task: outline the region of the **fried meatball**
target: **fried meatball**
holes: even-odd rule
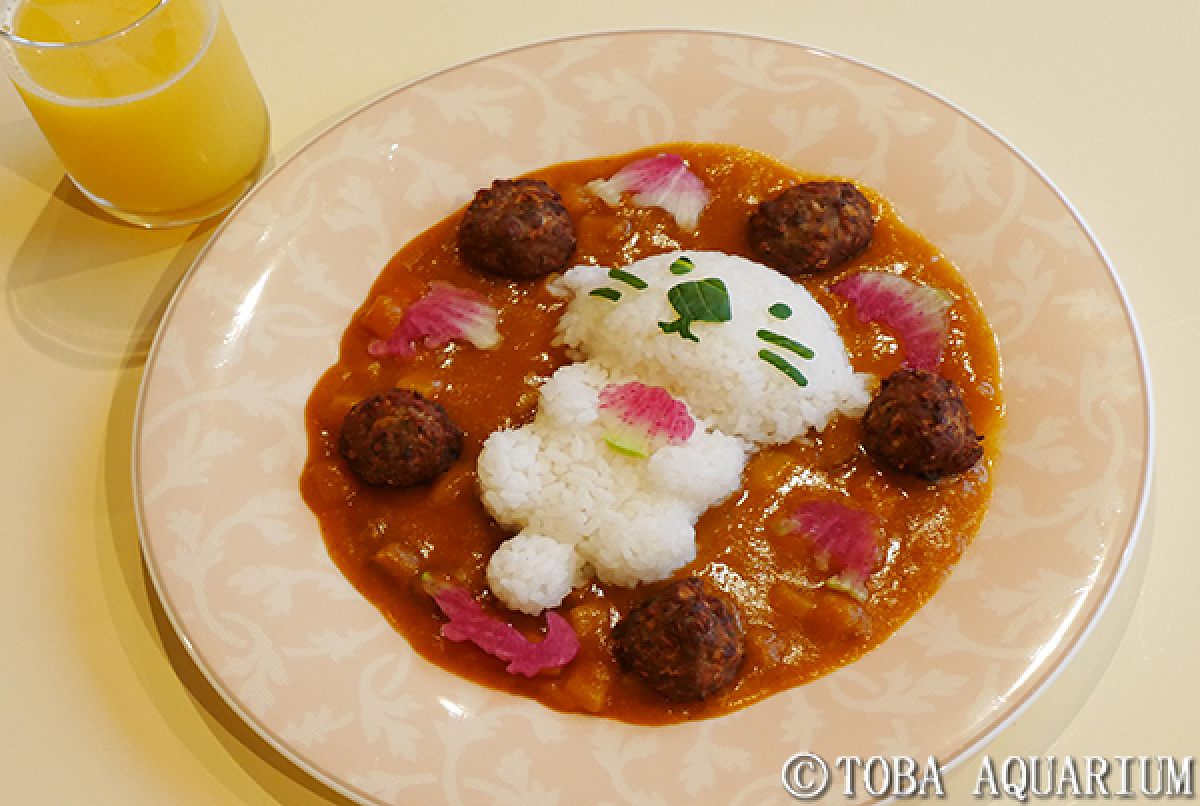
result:
[[[873,233],[874,223],[870,202],[853,183],[841,181],[811,181],[789,187],[773,199],[763,201],[749,219],[747,229],[750,245],[763,261],[789,276],[814,274],[835,268],[861,254],[869,244]]]
[[[441,405],[422,397],[418,392],[402,389],[393,389],[367,398],[352,406],[343,423],[338,444],[339,454],[347,460],[352,471],[363,481],[372,485],[401,488],[429,481],[441,474],[462,454],[463,432],[449,417]]]
[[[743,631],[737,613],[721,598],[705,593],[700,578],[690,577],[670,583],[664,590],[634,607],[613,629],[614,652],[619,662],[670,702],[702,701],[731,682],[736,675],[745,651]]]
[[[868,454],[878,461],[898,471],[931,481],[959,474],[971,468],[983,455],[981,437],[977,436],[957,383],[924,370],[900,369],[888,376],[869,405],[863,418],[864,435],[863,444]]]
[[[565,268],[576,247],[575,229],[559,194],[543,181],[533,179],[495,180],[490,188],[479,189],[467,208],[458,229],[458,246],[461,257],[471,267],[496,275],[513,279],[531,279]]]

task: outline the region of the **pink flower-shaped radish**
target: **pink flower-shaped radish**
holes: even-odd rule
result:
[[[879,521],[876,515],[848,507],[834,501],[809,501],[801,504],[779,527],[782,534],[801,534],[812,540],[816,550],[816,559],[819,567],[834,574],[825,584],[850,594],[862,602],[867,598],[866,582],[876,562],[877,550],[875,531]]]
[[[547,629],[544,638],[539,643],[532,643],[510,624],[485,614],[480,605],[466,589],[452,585],[435,583],[427,574],[423,579],[424,588],[432,595],[442,612],[450,620],[441,627],[442,636],[454,642],[470,641],[486,652],[508,663],[506,672],[532,677],[543,669],[563,666],[574,658],[579,649],[579,639],[570,624],[557,612],[546,610]]]
[[[372,341],[367,348],[371,355],[397,355],[406,358],[414,356],[417,342],[422,341],[426,347],[436,348],[456,339],[464,339],[480,349],[490,349],[500,341],[497,329],[498,312],[482,294],[444,283],[433,282],[427,294],[405,309],[400,322],[386,340],[380,339]]]
[[[661,154],[654,157],[638,160],[625,166],[608,180],[594,180],[588,184],[589,189],[611,206],[618,206],[623,192],[633,191],[632,202],[640,206],[657,206],[671,214],[682,229],[695,230],[699,216],[710,200],[710,193],[701,179],[691,172],[682,158],[674,154]]]
[[[632,381],[622,384],[608,384],[599,392],[599,417],[606,430],[605,442],[619,453],[637,458],[645,458],[666,444],[681,445],[692,436],[696,425],[685,404],[671,396],[665,389]]]
[[[912,368],[937,371],[948,328],[947,312],[954,300],[948,292],[916,283],[902,276],[880,271],[865,271],[847,276],[830,287],[831,291],[854,304],[859,322],[879,322],[894,330],[905,349],[905,365]]]

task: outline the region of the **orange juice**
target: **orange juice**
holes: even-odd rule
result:
[[[89,197],[121,218],[147,225],[181,223],[202,219],[231,205],[257,177],[266,156],[268,121],[264,103],[221,8],[212,0],[22,0],[11,15],[10,40],[28,40],[16,53],[15,85],[72,179]]]

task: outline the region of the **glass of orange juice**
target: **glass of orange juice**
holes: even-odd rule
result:
[[[0,57],[24,101],[75,184],[95,204],[120,220],[147,227],[173,226],[197,222],[227,210],[257,180],[266,158],[270,132],[264,101],[217,0],[0,0]]]

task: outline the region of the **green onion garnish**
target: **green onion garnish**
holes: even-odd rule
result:
[[[694,262],[688,256],[681,256],[670,265],[669,269],[672,274],[681,275],[688,273],[695,268]]]
[[[615,302],[620,300],[621,296],[621,292],[615,289],[604,287],[599,287],[588,292],[590,296],[600,297]]]
[[[780,302],[772,305],[768,308],[768,312],[774,317],[781,320],[787,320],[792,314],[792,309],[785,303]]]
[[[807,379],[800,371],[784,358],[766,349],[763,349],[758,352],[759,357],[785,374],[799,386],[803,387],[807,385]]]
[[[804,345],[791,339],[787,336],[763,329],[759,329],[756,335],[761,339],[775,346],[784,348],[806,359],[811,359],[815,357],[815,352],[811,349]]]
[[[648,287],[647,282],[633,274],[617,268],[613,268],[608,272],[608,276],[613,279],[623,282],[638,290],[643,290]]]

